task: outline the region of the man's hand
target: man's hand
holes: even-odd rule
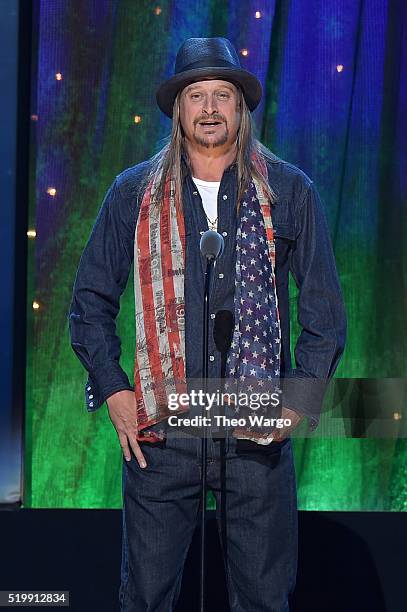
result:
[[[283,407],[281,413],[280,418],[285,419],[290,419],[291,423],[290,426],[285,427],[273,430],[273,441],[279,442],[290,436],[292,432],[299,424],[303,420],[304,416],[299,414],[293,410]]]
[[[133,392],[128,390],[124,390],[115,393],[107,399],[108,409],[110,418],[116,430],[123,453],[127,462],[131,459],[130,446],[141,468],[145,468],[147,464],[139,445],[137,438],[138,429],[137,424],[137,414],[135,397]]]
[[[280,418],[283,419],[289,419],[292,423],[288,426],[281,428],[274,428],[270,433],[261,433],[240,428],[236,428],[233,434],[236,438],[250,440],[255,442],[258,444],[267,445],[271,442],[280,442],[291,435],[292,431],[296,428],[303,419],[304,415],[299,414],[292,410],[287,408],[282,408]]]

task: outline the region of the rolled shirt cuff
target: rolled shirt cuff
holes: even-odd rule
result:
[[[288,408],[308,418],[310,430],[314,431],[318,425],[323,404],[325,394],[329,381],[328,379],[323,379],[299,376],[294,370],[292,373],[281,379],[282,385],[282,407]]]
[[[85,386],[85,397],[86,407],[89,412],[95,411],[102,406],[107,399],[116,392],[124,390],[134,391],[134,387],[130,383],[127,375],[117,361],[111,361],[102,366],[98,366],[94,368],[89,372],[89,376]]]

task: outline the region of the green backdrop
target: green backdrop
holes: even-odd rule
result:
[[[226,35],[241,53],[242,65],[255,72],[264,84],[264,99],[254,116],[259,136],[277,155],[301,167],[314,181],[325,204],[348,313],[349,325],[347,348],[335,376],[342,378],[406,378],[405,296],[406,144],[406,47],[397,3],[375,0],[370,2],[293,0],[281,2],[173,1],[85,0],[78,2],[38,0],[35,5],[33,64],[30,228],[37,232],[29,241],[26,446],[24,506],[39,508],[119,508],[121,504],[121,451],[105,405],[95,414],[87,414],[84,399],[85,373],[70,347],[67,317],[76,267],[107,188],[120,171],[151,156],[171,127],[155,105],[155,89],[172,69],[177,48],[186,37]],[[337,436],[294,439],[300,510],[405,510],[407,506],[406,442],[404,438],[361,438],[344,425]],[[132,379],[134,342],[132,281],[123,298],[117,328],[122,340],[122,365]],[[292,292],[292,314],[295,321],[295,290]],[[293,346],[299,329],[293,324]],[[402,400],[393,410],[402,413]]]

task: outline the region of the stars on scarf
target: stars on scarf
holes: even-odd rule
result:
[[[243,209],[237,236],[236,252],[239,280],[237,284],[238,301],[235,305],[238,322],[234,332],[233,353],[228,358],[228,373],[241,381],[250,376],[260,379],[273,378],[279,371],[280,349],[280,333],[275,295],[275,281],[269,254],[269,248],[261,206],[252,183],[243,203]]]

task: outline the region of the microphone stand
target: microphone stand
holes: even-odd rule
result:
[[[215,318],[214,331],[214,339],[216,347],[221,356],[221,387],[223,393],[224,387],[224,378],[226,378],[226,371],[227,355],[232,343],[234,324],[234,314],[229,310],[222,309],[217,311]],[[218,438],[213,438],[218,440],[220,445],[220,506],[221,542],[226,568],[228,568],[227,531],[226,508],[226,445],[225,441],[226,433],[226,428],[222,425],[217,432]],[[222,414],[225,414],[223,410]]]
[[[204,419],[202,421],[203,432],[201,443],[201,548],[200,571],[200,612],[204,612],[205,608],[205,549],[206,527],[206,506],[207,484],[207,430]],[[208,387],[208,348],[209,326],[209,294],[211,277],[215,258],[207,257],[204,290],[204,305],[203,328],[203,390],[205,399]],[[205,404],[202,407],[202,417],[205,417]]]
[[[208,359],[209,321],[209,302],[210,284],[213,267],[214,262],[223,251],[224,243],[222,235],[212,230],[208,230],[202,234],[200,242],[200,250],[206,262],[206,267],[204,289],[203,343],[203,358],[202,371],[203,377],[202,384],[205,399],[208,389],[208,376],[209,372]],[[205,402],[203,402],[202,411],[202,433],[201,456],[201,552],[200,575],[200,612],[204,612],[205,606],[205,547],[206,525],[206,504],[207,482],[207,428],[205,424]]]

